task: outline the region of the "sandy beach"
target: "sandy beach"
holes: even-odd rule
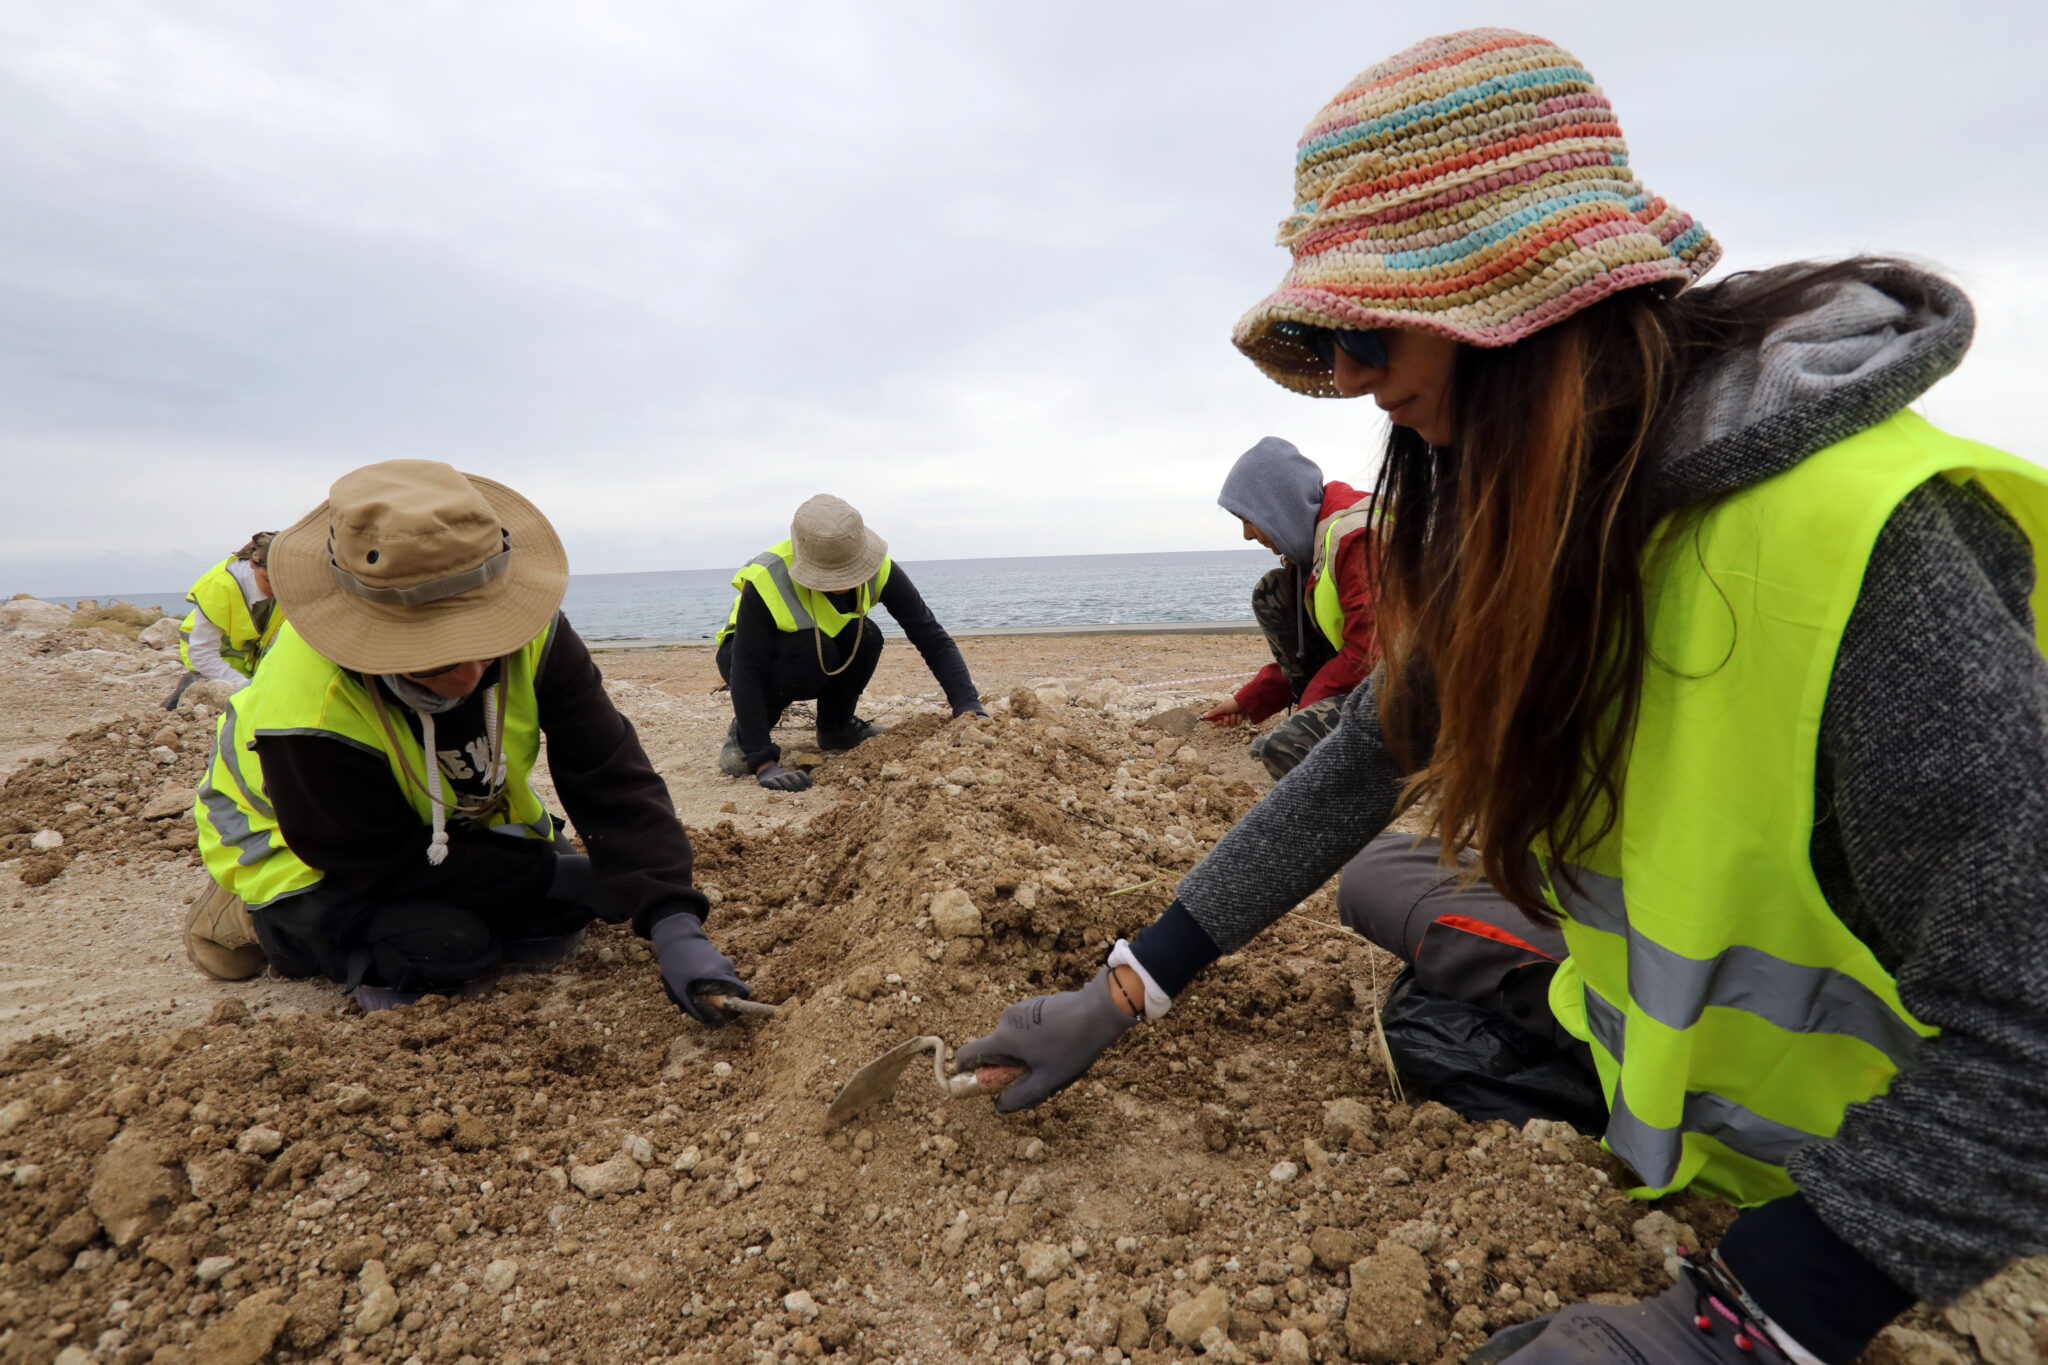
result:
[[[1081,1082],[1032,1114],[1001,1118],[983,1100],[949,1100],[913,1065],[890,1100],[831,1130],[825,1105],[856,1066],[909,1037],[934,1034],[957,1047],[1024,995],[1071,987],[1171,900],[1175,880],[1271,786],[1238,732],[1191,723],[1264,661],[1264,643],[1250,635],[1043,635],[962,639],[992,719],[949,726],[916,652],[892,640],[862,710],[891,732],[814,768],[815,789],[787,796],[719,775],[713,759],[730,713],[708,648],[618,649],[599,654],[610,694],[636,726],[696,844],[715,936],[777,1017],[707,1032],[663,997],[645,943],[603,926],[560,968],[503,973],[481,996],[364,1015],[331,983],[206,980],[184,960],[183,909],[204,879],[178,799],[199,777],[217,700],[198,690],[170,715],[158,705],[180,674],[175,654],[19,601],[0,611],[0,920],[0,1362],[122,1362],[797,1362],[1456,1362],[1494,1330],[1571,1302],[1661,1291],[1672,1247],[1712,1245],[1734,1210],[1690,1194],[1646,1206],[1623,1196],[1629,1172],[1564,1125],[1475,1123],[1395,1090],[1371,1023],[1398,964],[1337,926],[1329,888],[1196,983],[1163,1021],[1137,1029]],[[2047,1277],[2030,1262],[1944,1312],[1917,1310],[1866,1353],[1866,1362],[2037,1361]],[[776,736],[794,756],[812,746],[802,707]]]

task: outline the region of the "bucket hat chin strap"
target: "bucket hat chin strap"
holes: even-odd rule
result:
[[[373,586],[365,583],[354,574],[340,566],[334,556],[333,539],[330,533],[328,563],[334,579],[345,591],[368,601],[397,606],[419,606],[455,596],[486,585],[504,574],[510,562],[509,530],[500,529],[505,545],[499,552],[473,567],[447,576],[402,588]]]

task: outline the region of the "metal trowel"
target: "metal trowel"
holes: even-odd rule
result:
[[[979,1068],[972,1074],[948,1075],[945,1069],[950,1051],[942,1037],[922,1036],[905,1041],[859,1069],[843,1085],[829,1107],[826,1118],[828,1128],[844,1123],[890,1095],[907,1069],[925,1050],[932,1052],[934,1081],[949,1098],[959,1099],[985,1095],[992,1097],[1025,1073],[1025,1068],[993,1066]]]

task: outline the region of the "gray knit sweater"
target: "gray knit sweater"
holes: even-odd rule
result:
[[[1919,1297],[1946,1300],[1995,1273],[2008,1259],[2048,1251],[2048,664],[2036,646],[2029,604],[2034,558],[2019,527],[1980,489],[1935,479],[1900,503],[1877,541],[1839,651],[1821,726],[1812,863],[1831,907],[1896,976],[1907,1008],[1943,1031],[1883,1096],[1850,1108],[1837,1137],[1798,1152],[1788,1167],[1810,1203],[1835,1234]],[[1934,308],[1918,314],[1881,289],[1849,285],[1749,354],[1695,379],[1655,469],[1660,506],[1671,509],[1751,485],[1902,409],[1961,361],[1974,324],[1966,298],[1937,281]],[[1179,885],[1179,899],[1222,952],[1233,952],[1323,884],[1388,823],[1403,781],[1382,740],[1373,681],[1348,698],[1340,727],[1245,817]]]

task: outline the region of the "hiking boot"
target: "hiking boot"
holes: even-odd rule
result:
[[[751,775],[740,743],[738,722],[735,718],[729,725],[726,736],[718,757],[718,766],[721,772],[734,777],[743,777]]]
[[[184,936],[189,961],[213,978],[232,981],[249,979],[258,975],[269,965],[254,931],[250,914],[243,902],[209,879],[206,889],[190,906]]]
[[[867,740],[884,733],[887,727],[879,723],[871,722],[856,717],[844,725],[818,724],[816,735],[820,749],[827,752],[838,752],[852,749]]]

